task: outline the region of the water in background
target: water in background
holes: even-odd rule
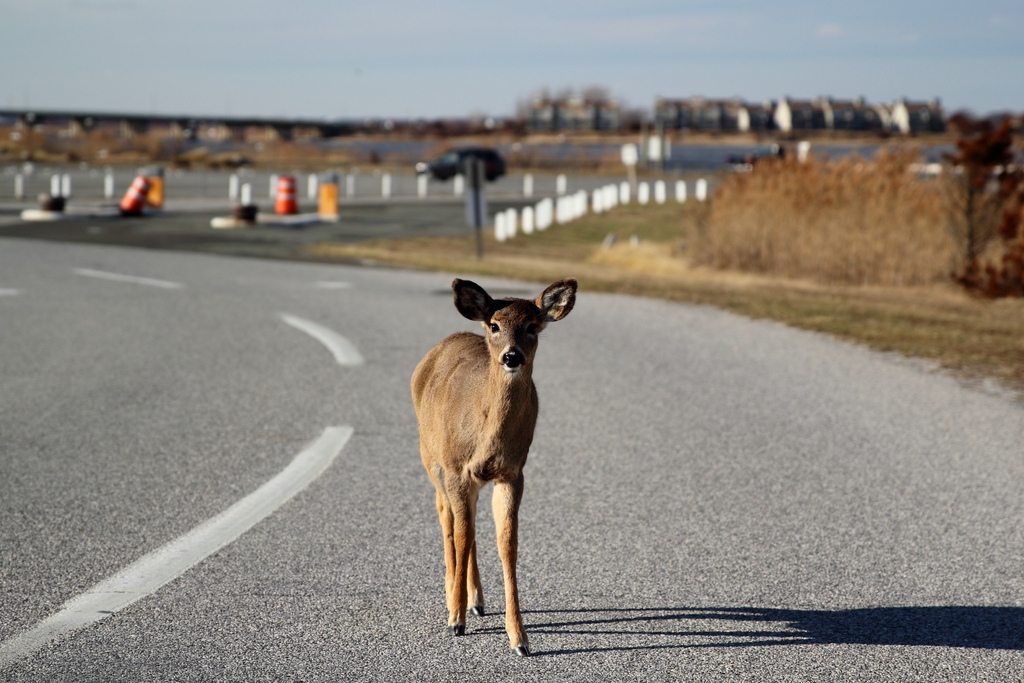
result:
[[[533,165],[566,165],[575,162],[585,166],[602,162],[616,162],[620,157],[621,143],[581,143],[568,141],[560,144],[513,143],[495,146],[499,152],[514,165],[518,162],[529,162]],[[433,158],[453,146],[449,143],[432,141],[398,141],[340,140],[336,139],[311,143],[326,149],[349,151],[364,162],[415,163]],[[664,168],[668,172],[702,171],[708,172],[728,169],[739,159],[764,153],[768,145],[675,144],[671,149],[671,158],[665,161]],[[855,154],[870,159],[886,145],[830,145],[812,145],[812,153],[836,159]],[[942,154],[954,151],[949,144],[921,147],[925,163],[942,161]],[[795,153],[795,149],[788,149],[789,153]]]

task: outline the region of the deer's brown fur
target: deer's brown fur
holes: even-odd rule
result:
[[[492,503],[505,586],[506,624],[510,645],[519,656],[530,654],[520,612],[516,574],[518,538],[518,512],[523,492],[523,473],[538,414],[538,398],[531,374],[540,332],[548,322],[564,319],[574,305],[577,282],[567,278],[548,287],[536,300],[512,299],[494,300],[477,284],[457,279],[452,283],[456,307],[463,316],[483,323],[484,336],[465,332],[451,335],[428,352],[412,375],[411,390],[419,426],[421,459],[436,490],[436,506],[444,538],[449,633],[461,636],[465,629],[467,607],[471,602],[473,613],[483,615],[484,602],[477,565],[474,521],[479,491],[488,481],[494,484]]]

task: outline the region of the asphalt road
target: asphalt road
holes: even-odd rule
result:
[[[0,669],[3,681],[280,680],[1024,680],[1024,408],[1010,397],[980,390],[916,364],[775,324],[749,321],[714,309],[583,292],[571,316],[544,331],[535,372],[542,407],[521,512],[520,591],[534,657],[518,660],[507,648],[501,611],[501,577],[488,505],[480,505],[480,560],[489,615],[471,619],[463,639],[446,636],[441,541],[430,486],[420,464],[408,380],[417,359],[453,330],[474,329],[451,306],[450,276],[4,238],[0,253],[0,649],[96,584],[217,515],[271,480],[328,427],[351,426],[355,433],[322,475],[254,527],[153,593]],[[341,366],[321,343],[282,320],[282,313],[316,323],[346,337],[362,356],[362,364]],[[481,279],[495,294],[534,296],[541,286]]]

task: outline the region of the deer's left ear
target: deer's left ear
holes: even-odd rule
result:
[[[535,300],[535,304],[544,315],[546,323],[560,320],[567,316],[574,306],[577,288],[577,280],[570,278],[553,283]]]

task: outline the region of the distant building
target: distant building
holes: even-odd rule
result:
[[[751,119],[745,104],[739,98],[728,100],[713,100],[697,96],[687,99],[668,99],[658,98],[655,103],[654,112],[655,123],[667,130],[728,131],[749,130]]]
[[[946,120],[939,99],[935,98],[927,102],[909,102],[904,98],[900,98],[893,106],[891,112],[891,128],[905,134],[921,132],[944,132],[946,128]]]
[[[826,130],[826,120],[825,111],[821,100],[792,100],[788,96],[782,98],[776,106],[773,115],[773,120],[777,129],[784,132],[788,132],[804,130]]]
[[[654,100],[654,124],[668,130],[759,132],[773,130],[789,133],[796,131],[825,130],[923,132],[943,132],[946,128],[946,119],[938,99],[927,102],[911,102],[901,99],[891,106],[870,103],[863,97],[852,99],[835,99],[827,96],[814,99],[795,99],[784,97],[777,101],[759,103],[742,101],[738,98],[728,99],[711,99],[695,96],[679,99],[660,97]]]
[[[862,96],[854,100],[835,100],[828,97],[818,100],[825,116],[825,129],[834,130],[867,131],[880,131],[890,128],[890,115],[887,109],[880,105],[869,105]]]
[[[739,112],[738,121],[738,129],[743,132],[747,132],[751,131],[760,132],[771,130],[775,127],[773,117],[775,105],[772,101],[759,104],[751,103],[744,103]]]
[[[622,115],[618,101],[605,99],[589,99],[574,96],[563,98],[535,98],[530,102],[529,117],[529,127],[535,131],[608,131],[619,130],[622,124]]]

